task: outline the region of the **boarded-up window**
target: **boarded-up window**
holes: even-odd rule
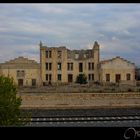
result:
[[[17,70],[17,77],[25,77],[25,71],[23,70]]]
[[[127,74],[126,75],[127,80],[131,80],[131,74],[129,73]]]
[[[110,74],[106,74],[106,81],[109,82],[110,82]]]

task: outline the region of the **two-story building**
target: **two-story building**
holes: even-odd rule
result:
[[[62,47],[51,47],[43,46],[41,42],[40,45],[40,58],[41,72],[42,82],[45,83],[49,83],[51,80],[51,83],[71,83],[76,81],[76,77],[80,74],[84,74],[88,77],[88,81],[91,82],[100,80],[99,79],[99,75],[98,66],[100,59],[99,50],[99,46],[97,42],[96,41],[92,49],[82,50],[70,50],[65,47],[61,46]]]

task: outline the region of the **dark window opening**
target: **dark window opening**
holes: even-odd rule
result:
[[[61,74],[58,74],[58,80],[61,81]]]
[[[23,86],[23,79],[18,79],[18,86]]]
[[[88,63],[88,70],[92,69],[91,68],[91,63]]]
[[[88,63],[88,70],[94,70],[94,63]]]
[[[106,81],[109,82],[110,82],[110,74],[106,74]]]
[[[48,70],[48,63],[46,63],[46,70]]]
[[[94,63],[92,63],[92,70],[94,70]]]
[[[52,63],[49,63],[49,70],[52,70]]]
[[[126,75],[127,79],[127,80],[131,80],[131,75],[129,74]]]
[[[49,81],[53,80],[52,79],[52,75],[50,73],[49,77]]]
[[[94,81],[94,74],[88,74],[88,80],[90,81]]]
[[[46,58],[48,58],[48,51],[46,51]]]
[[[49,58],[53,57],[52,56],[52,52],[50,50],[49,52]]]
[[[79,72],[83,72],[83,63],[79,63]]]
[[[116,82],[119,83],[121,79],[121,75],[120,74],[116,74]]]
[[[46,81],[48,81],[48,74],[46,74]]]
[[[92,81],[94,81],[94,74],[92,74]]]
[[[90,82],[91,78],[91,74],[88,75],[88,79]]]
[[[74,82],[73,81],[73,75],[72,74],[68,74],[68,83]]]
[[[32,79],[32,86],[36,86],[36,79]]]

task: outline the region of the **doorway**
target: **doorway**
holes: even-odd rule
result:
[[[83,63],[79,63],[79,72],[83,72]]]
[[[72,83],[73,81],[73,75],[72,74],[68,74],[68,83]]]
[[[18,79],[18,86],[23,86],[23,79]]]
[[[32,86],[36,86],[36,79],[32,79]]]
[[[119,83],[121,79],[121,75],[120,74],[116,74],[116,83]]]

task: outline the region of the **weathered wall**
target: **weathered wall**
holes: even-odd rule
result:
[[[52,76],[52,83],[67,83],[68,81],[68,74],[72,74],[73,76],[73,82],[77,81],[76,80],[76,77],[80,74],[86,74],[86,75],[88,79],[88,74],[94,74],[94,79],[95,81],[99,80],[99,71],[97,66],[99,63],[99,45],[98,47],[97,44],[93,46],[93,49],[89,50],[69,50],[65,47],[50,47],[40,46],[40,51],[41,57],[40,55],[41,65],[41,72],[42,82],[47,82],[46,79],[46,74],[51,74]],[[52,70],[46,70],[46,63],[52,63]],[[67,69],[67,63],[73,63],[73,69],[72,71]],[[93,70],[89,70],[88,68],[88,64],[89,62],[92,63],[94,63],[94,68]],[[46,51],[51,51],[52,53],[52,57],[50,58],[46,58]],[[83,72],[79,72],[79,63],[83,63]],[[58,63],[60,62],[62,66],[62,70],[57,70],[57,63]],[[57,75],[60,74],[62,75],[62,80],[58,82]],[[58,51],[61,51],[62,53],[62,54],[61,58],[58,58]],[[75,56],[76,53],[79,53],[79,57],[77,59]]]
[[[125,83],[128,84],[135,84],[135,67],[133,63],[132,65],[129,61],[128,63],[127,61],[117,57],[118,58],[113,59],[102,64],[101,63],[100,72],[100,81],[102,82],[106,82],[106,74],[110,74],[110,82],[114,82],[115,83],[116,81],[115,76],[116,74],[120,74],[121,76],[121,82],[125,84]],[[127,77],[125,76],[129,73],[131,76],[131,80],[127,81]]]
[[[36,79],[36,85],[39,86],[40,86],[41,82],[40,75],[40,68],[38,63],[34,61],[30,60],[26,59],[28,58],[18,57],[20,58],[17,58],[13,60],[11,60],[8,62],[1,64],[1,69],[2,75],[11,77],[13,78],[15,83],[18,85],[18,79],[23,79],[23,86],[32,86],[32,79]],[[22,69],[25,73],[25,75],[21,77],[17,76],[17,72],[18,70],[22,71]]]

